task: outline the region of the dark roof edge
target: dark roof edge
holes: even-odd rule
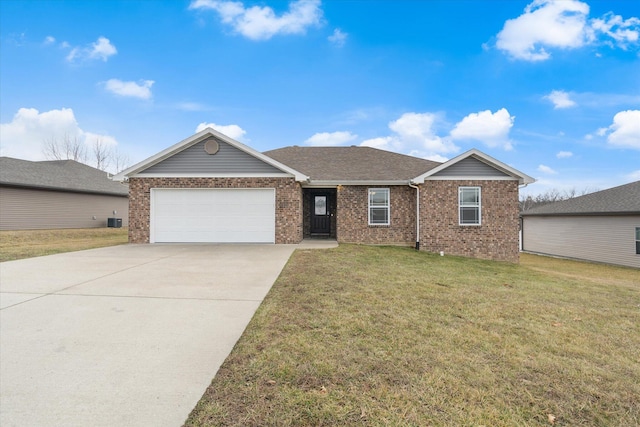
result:
[[[520,216],[629,216],[640,215],[640,211],[629,211],[597,212],[576,212],[548,213],[528,213],[525,211],[520,213]]]
[[[59,187],[39,185],[21,184],[16,183],[0,182],[0,186],[16,188],[27,189],[45,190],[48,191],[64,192],[79,193],[84,194],[107,195],[123,197],[128,197],[128,191],[121,193],[104,191],[90,190],[75,189],[66,187]]]

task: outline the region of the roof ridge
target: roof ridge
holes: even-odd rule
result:
[[[264,151],[263,153],[273,152],[288,149],[355,149],[368,149],[389,154],[392,155],[406,157],[413,159],[426,161],[441,164],[442,162],[437,161],[415,156],[408,154],[383,149],[375,147],[354,145],[346,146],[307,146],[292,145],[288,146],[282,147]]]

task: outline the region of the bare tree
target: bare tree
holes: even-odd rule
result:
[[[586,188],[580,191],[574,188],[562,191],[554,188],[547,191],[536,196],[526,195],[528,196],[521,195],[519,202],[521,211],[525,211],[536,207],[559,201],[566,200],[585,195],[598,190]]]
[[[113,168],[115,171],[115,173],[118,173],[125,169],[129,166],[130,160],[128,155],[122,152],[116,148],[112,152],[112,158]]]
[[[111,171],[119,172],[127,167],[129,163],[129,157],[125,154],[121,152],[114,146],[104,142],[99,136],[89,148],[89,160],[87,154],[87,146],[76,137],[72,138],[67,134],[64,134],[63,138],[59,139],[54,136],[43,140],[42,149],[45,158],[52,160],[73,160],[93,166],[104,171],[111,169]]]
[[[43,141],[43,152],[46,158],[53,160],[74,160],[82,163],[86,162],[86,150],[83,144],[78,140],[77,136],[72,138],[66,133],[63,136],[62,140],[58,140],[55,136],[53,136]]]
[[[109,145],[104,143],[102,139],[98,137],[95,141],[92,147],[93,156],[93,160],[95,161],[96,168],[105,171],[109,166],[112,160],[113,156],[113,149]]]

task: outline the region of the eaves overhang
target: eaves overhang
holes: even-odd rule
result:
[[[33,190],[50,191],[70,193],[84,194],[101,195],[121,197],[128,197],[128,190],[125,192],[108,191],[85,189],[80,189],[65,187],[41,185],[24,184],[16,183],[0,182],[0,187],[17,188],[27,190]]]
[[[533,216],[542,217],[564,217],[587,216],[640,216],[640,211],[621,211],[599,212],[573,212],[551,213],[548,212],[544,213],[527,213],[526,211],[519,213],[521,217]]]
[[[409,185],[410,181],[408,180],[310,180],[301,184],[306,188],[332,188],[340,186],[400,186]]]

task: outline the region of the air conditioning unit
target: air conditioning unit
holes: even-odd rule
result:
[[[108,227],[117,228],[121,228],[122,226],[122,219],[120,218],[108,218],[107,221],[107,225]]]

